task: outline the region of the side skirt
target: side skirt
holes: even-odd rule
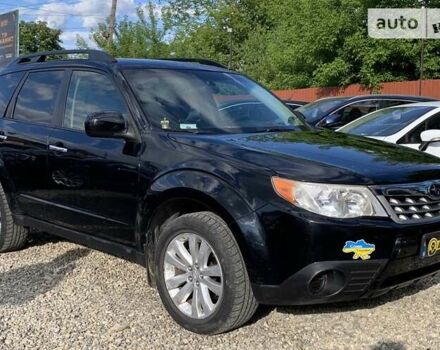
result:
[[[50,233],[54,235],[59,236],[75,243],[122,258],[129,261],[133,262],[145,267],[146,265],[145,253],[142,251],[138,251],[136,248],[113,242],[69,229],[65,228],[61,226],[48,223],[44,221],[21,215],[14,215],[14,221],[19,225],[26,226]]]

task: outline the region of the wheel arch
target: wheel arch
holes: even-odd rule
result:
[[[223,219],[231,230],[237,242],[246,264],[251,281],[259,278],[253,274],[258,270],[254,265],[256,256],[249,257],[249,244],[264,240],[264,233],[255,212],[246,200],[241,197],[233,188],[215,176],[201,172],[185,171],[170,173],[154,182],[151,187],[145,200],[145,209],[139,237],[146,254],[149,283],[154,285],[154,271],[153,267],[155,243],[161,227],[166,221],[187,213],[202,211],[211,211]],[[266,255],[265,249],[262,249],[261,254]],[[259,247],[266,247],[261,243]]]

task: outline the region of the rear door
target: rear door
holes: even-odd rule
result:
[[[0,147],[1,157],[4,163],[7,175],[12,180],[15,190],[17,203],[24,214],[40,219],[45,219],[45,204],[47,200],[47,150],[48,136],[51,124],[55,121],[58,112],[60,92],[65,76],[65,70],[52,70],[48,71],[35,71],[25,74],[21,84],[17,89],[7,112],[7,117],[0,120]],[[15,76],[14,81],[18,80],[20,76]]]
[[[70,73],[70,78],[63,104],[64,108],[58,126],[53,129],[49,138],[49,158],[48,165],[50,186],[49,190],[51,198],[47,213],[48,221],[76,231],[124,243],[134,243],[134,227],[137,209],[138,171],[139,160],[136,151],[136,145],[122,139],[90,137],[85,133],[84,124],[86,117],[92,113],[108,111],[118,112],[128,119],[129,111],[124,99],[112,78],[103,72],[98,71],[73,69]]]

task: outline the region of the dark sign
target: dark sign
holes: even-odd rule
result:
[[[11,12],[0,15],[0,66],[5,66],[15,58],[18,56],[18,40],[19,32],[18,28],[19,14],[18,10]]]

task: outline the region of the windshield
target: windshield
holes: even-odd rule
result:
[[[125,75],[138,98],[144,111],[152,123],[163,129],[175,131],[227,133],[236,132],[255,132],[277,130],[308,129],[307,125],[301,120],[287,107],[263,88],[249,79],[239,74],[198,70],[141,69],[125,70]]]
[[[318,121],[323,117],[343,103],[345,101],[349,98],[325,98],[305,105],[297,109],[305,118],[308,123],[314,123]]]
[[[364,117],[353,122],[338,130],[341,132],[365,136],[389,136],[394,134],[401,130],[428,112],[434,109],[434,107],[418,106],[410,106],[406,107],[396,107],[383,109],[369,114]]]

